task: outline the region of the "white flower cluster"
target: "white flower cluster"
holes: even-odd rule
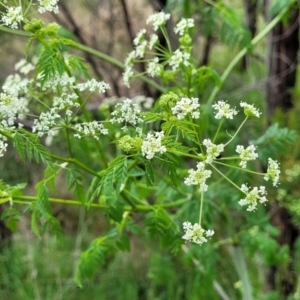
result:
[[[154,77],[158,75],[161,71],[162,67],[159,63],[159,59],[158,57],[154,57],[153,59],[149,61],[148,66],[146,70],[147,74],[151,77]]]
[[[17,93],[13,93],[5,92],[4,93],[0,93],[0,110],[1,124],[4,128],[8,129],[9,128],[14,128],[15,122],[15,120],[19,118],[23,113],[27,111],[27,103],[25,99],[23,98],[19,98]]]
[[[162,145],[162,139],[164,136],[164,132],[155,132],[154,136],[152,133],[148,133],[145,139],[143,140],[141,148],[142,153],[147,159],[151,159],[156,155],[154,154],[159,153],[161,154],[166,152],[167,151],[166,147]]]
[[[134,126],[135,126],[139,123],[143,122],[143,118],[140,115],[140,111],[141,113],[139,106],[135,103],[133,103],[131,99],[126,99],[121,103],[117,103],[115,106],[115,110],[110,114],[114,117],[109,121],[112,123],[125,123],[125,127],[127,123],[128,123]]]
[[[224,144],[221,144],[217,145],[212,143],[210,139],[206,139],[203,141],[203,145],[208,149],[206,151],[207,155],[205,161],[207,163],[212,163],[214,159],[218,157],[224,150]]]
[[[154,99],[150,97],[147,97],[143,95],[137,95],[132,98],[131,99],[132,103],[137,105],[139,110],[143,110],[141,109],[147,110],[151,109],[153,105],[154,101]],[[101,105],[105,105],[105,104],[110,106],[115,105],[118,103],[127,99],[126,97],[118,97],[112,96],[114,97],[110,97],[104,98],[101,104]]]
[[[238,153],[241,160],[240,165],[242,168],[246,168],[247,164],[247,162],[251,160],[256,160],[254,159],[258,158],[258,154],[254,151],[256,151],[256,147],[253,145],[248,146],[246,149],[242,145],[238,145],[236,148],[236,152]]]
[[[70,76],[66,73],[64,73],[61,75],[59,75],[58,73],[49,80],[45,82],[42,88],[42,91],[46,91],[46,90],[50,89],[54,92],[56,92],[57,88],[58,87],[66,88],[64,87],[73,88],[74,88],[74,83],[75,85],[76,78],[72,76]]]
[[[52,108],[47,112],[43,112],[40,114],[39,119],[35,119],[34,122],[34,126],[33,124],[32,131],[33,133],[37,133],[38,136],[41,137],[45,134],[49,136],[55,136],[56,132],[57,131],[53,128],[58,125],[57,124],[60,119],[61,121],[61,117],[58,113],[56,108]]]
[[[217,111],[215,117],[217,119],[225,118],[229,119],[233,119],[233,116],[237,114],[238,112],[235,108],[231,109],[229,104],[225,101],[223,101],[221,100],[211,106]]]
[[[148,46],[149,50],[153,50],[152,49],[157,43],[159,39],[157,35],[156,34],[152,34],[150,37],[149,43]]]
[[[194,27],[194,20],[192,18],[186,19],[187,18],[182,18],[180,22],[178,22],[174,29],[174,33],[179,34],[181,37],[187,29],[190,28]]]
[[[21,93],[23,95],[27,93],[28,91],[28,86],[32,81],[25,78],[21,78],[19,74],[10,74],[6,79],[2,88],[6,93],[17,95],[20,97]]]
[[[189,114],[191,114],[191,117],[195,119],[198,119],[200,115],[199,109],[200,105],[197,98],[191,98],[183,97],[185,98],[181,98],[171,110],[172,110],[173,115],[177,116],[178,119],[182,119],[188,115]]]
[[[134,73],[132,67],[133,66],[130,66],[126,67],[124,72],[123,75],[123,80],[125,85],[129,88],[130,86],[130,81],[132,77],[133,79]]]
[[[108,133],[108,129],[104,128],[103,124],[96,121],[91,121],[93,122],[85,122],[80,124],[76,124],[74,128],[79,132],[76,134],[74,134],[74,137],[80,138],[86,136],[90,136],[96,139],[96,140],[100,140],[99,139],[98,135],[103,134],[103,135],[107,135]]]
[[[57,111],[59,110],[68,109],[73,107],[76,108],[77,108],[81,105],[77,102],[75,102],[78,98],[78,96],[74,93],[69,91],[65,91],[58,97],[59,96],[54,97],[53,102],[53,106]]]
[[[240,106],[244,108],[244,111],[245,115],[251,117],[249,116],[254,116],[259,118],[261,114],[261,112],[256,108],[252,105],[244,102],[242,102],[241,101]]]
[[[133,42],[134,45],[137,46],[141,44],[145,39],[146,29],[141,29],[134,39]]]
[[[205,167],[205,163],[201,162],[200,161],[197,165],[197,169],[196,170],[192,169],[188,170],[189,175],[186,179],[185,177],[184,183],[189,186],[192,185],[199,185],[199,189],[202,193],[203,192],[207,191],[208,187],[206,183],[206,180],[210,177],[212,173],[210,170],[206,170]]]
[[[212,230],[205,230],[197,223],[196,222],[193,226],[190,222],[184,222],[183,224],[183,228],[185,232],[184,236],[182,237],[184,240],[192,242],[200,245],[205,242],[207,242],[207,238],[208,238],[214,235],[214,231]]]
[[[5,137],[1,135],[0,136],[0,157],[2,157],[6,151],[8,145],[5,141],[7,140],[6,137]]]
[[[95,80],[91,80],[87,82],[76,85],[75,82],[76,81],[75,77],[69,76],[66,72],[60,76],[59,75],[55,76],[46,82],[45,83],[42,88],[42,91],[51,90],[49,91],[57,92],[58,87],[60,91],[60,95],[54,97],[53,101],[53,105],[48,112],[42,112],[39,117],[40,118],[34,120],[33,131],[35,133],[40,137],[46,134],[49,136],[54,136],[57,132],[59,130],[60,124],[63,119],[61,113],[64,112],[65,117],[70,118],[74,113],[72,109],[77,108],[81,105],[77,102],[78,96],[74,91],[75,87],[82,91],[88,88],[91,92],[97,90],[101,91],[105,91],[108,86],[102,82],[98,82]]]
[[[278,184],[280,172],[279,163],[276,161],[269,158],[268,161],[268,167],[266,175],[265,174],[264,178],[266,181],[271,180],[273,181],[273,186],[277,186]]]
[[[58,6],[57,4],[59,0],[38,0],[39,3],[38,12],[42,14],[48,11],[49,12],[54,12],[56,14],[60,13],[59,12]]]
[[[190,65],[189,61],[190,57],[190,54],[186,52],[184,52],[179,49],[177,49],[173,54],[171,57],[169,61],[169,65],[171,66],[173,71],[175,71],[179,68],[180,64],[183,64],[184,66],[188,66]]]
[[[93,78],[93,79],[90,80],[84,83],[80,83],[75,86],[81,91],[87,90],[91,92],[93,92],[97,91],[100,93],[104,93],[110,88],[109,84],[108,84],[103,81],[98,81]]]
[[[1,21],[7,26],[13,29],[18,29],[18,26],[24,19],[22,12],[22,7],[20,6],[16,7],[10,7],[7,9],[7,13],[2,16]]]
[[[123,81],[126,86],[130,88],[130,80],[136,75],[133,69],[135,62],[141,62],[141,59],[149,64],[146,69],[146,73],[151,77],[159,76],[164,66],[168,64],[175,72],[181,65],[188,66],[190,65],[190,53],[180,49],[173,52],[171,49],[164,49],[164,47],[155,47],[159,55],[151,58],[145,58],[146,54],[154,55],[152,52],[146,52],[146,49],[152,50],[159,41],[158,35],[152,33],[148,40],[146,34],[147,33],[146,29],[141,29],[133,40],[134,50],[129,53],[125,60],[124,65]],[[166,22],[170,17],[170,15],[163,12],[159,12],[152,15],[148,18],[147,23],[152,23],[155,31],[166,24]],[[174,30],[181,36],[189,28],[193,27],[194,23],[193,19],[182,19],[176,26]],[[166,53],[171,51],[170,58],[166,59]],[[161,61],[160,58],[165,58],[165,61]]]
[[[35,69],[35,65],[31,64],[33,63],[27,62],[27,60],[26,59],[22,59],[17,63],[15,65],[15,70],[18,71],[23,74],[26,75],[30,72],[34,70]]]
[[[254,187],[251,191],[250,189],[247,185],[243,184],[241,187],[242,193],[243,191],[246,195],[246,197],[245,198],[240,200],[238,203],[242,206],[248,205],[247,211],[251,211],[255,210],[258,202],[263,204],[263,203],[267,202],[267,200],[265,196],[267,193],[264,186],[260,186],[260,188]]]
[[[171,16],[167,12],[167,14],[163,12],[159,12],[152,15],[148,18],[146,22],[147,24],[152,23],[154,31],[157,31],[159,27],[165,25],[167,21],[168,20],[169,20]]]

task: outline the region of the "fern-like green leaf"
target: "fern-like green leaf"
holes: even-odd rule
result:
[[[101,265],[104,263],[106,246],[106,242],[107,238],[105,237],[99,237],[93,241],[87,250],[82,253],[77,264],[77,267],[75,277],[75,281],[78,286],[82,287],[83,280],[92,278]]]
[[[25,161],[27,155],[28,160],[31,161],[33,157],[36,161],[38,164],[40,160],[44,163],[51,166],[52,162],[49,153],[46,148],[42,145],[41,144],[37,136],[23,129],[18,129],[15,133],[13,137],[13,139],[14,145],[22,161]]]
[[[113,160],[103,174],[100,185],[106,195],[112,195],[113,190],[117,195],[120,191],[121,187],[124,183],[127,176],[128,171],[127,166],[127,160],[126,156],[119,156],[114,160]]]
[[[53,48],[47,47],[43,47],[37,64],[37,74],[41,74],[41,85],[43,86],[45,82],[46,82],[57,76],[57,74],[62,75],[65,71],[65,63],[63,55],[57,47],[51,47]]]
[[[295,130],[291,130],[287,128],[279,128],[279,124],[275,123],[267,129],[266,133],[262,136],[256,140],[251,143],[258,146],[259,157],[266,163],[269,157],[274,157],[279,154],[283,154],[287,152],[287,146],[293,144],[296,140],[298,136],[297,132]]]

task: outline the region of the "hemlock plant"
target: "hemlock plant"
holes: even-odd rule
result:
[[[198,244],[214,240],[214,228],[207,229],[203,213],[206,192],[210,189],[212,176],[222,178],[235,188],[240,197],[238,204],[245,210],[254,214],[257,206],[267,202],[265,186],[251,187],[247,181],[239,187],[225,171],[232,168],[241,172],[247,172],[278,185],[280,172],[279,162],[269,157],[267,172],[258,172],[248,169],[248,163],[259,159],[256,145],[235,145],[235,153],[230,153],[246,121],[260,117],[262,112],[252,103],[240,102],[240,108],[233,107],[229,100],[207,101],[201,98],[199,84],[202,79],[203,67],[197,67],[194,59],[191,32],[195,25],[193,19],[182,19],[175,25],[174,32],[178,38],[178,49],[172,49],[165,23],[172,17],[162,11],[149,17],[146,23],[154,29],[141,29],[133,41],[134,49],[125,59],[123,76],[124,84],[129,87],[132,80],[139,77],[143,80],[144,76],[157,79],[160,83],[162,94],[152,107],[153,100],[145,97],[120,100],[113,104],[108,100],[98,108],[102,118],[94,119],[85,106],[94,94],[102,94],[111,88],[107,83],[93,79],[85,79],[85,67],[80,57],[62,52],[62,45],[77,48],[77,42],[59,36],[59,25],[53,23],[48,25],[37,19],[28,19],[33,13],[58,12],[57,1],[30,1],[27,5],[15,7],[2,4],[6,10],[1,17],[2,24],[13,29],[25,28],[30,40],[26,52],[26,59],[16,64],[16,73],[9,76],[3,84],[0,96],[0,156],[4,156],[8,148],[8,140],[12,140],[16,149],[23,160],[37,160],[47,164],[45,176],[36,186],[37,197],[20,195],[21,186],[11,187],[5,184],[1,186],[2,194],[0,203],[10,203],[10,209],[17,203],[27,205],[33,216],[33,230],[39,235],[41,225],[57,228],[59,223],[51,214],[51,202],[55,202],[48,191],[54,179],[61,171],[67,172],[67,187],[74,192],[75,200],[69,202],[62,199],[55,201],[66,204],[79,204],[106,210],[115,227],[107,236],[96,239],[78,261],[77,283],[80,284],[89,255],[106,251],[110,247],[119,247],[126,230],[130,229],[136,212],[148,213],[145,222],[150,229],[168,237]],[[156,187],[156,178],[164,180],[170,189],[178,190],[183,195],[188,191],[189,197],[166,199],[164,203],[153,200],[155,193],[139,192],[138,185],[143,182]],[[181,220],[182,228],[177,219],[166,212],[169,207],[179,207],[191,200],[192,195],[199,195],[199,219]],[[96,171],[78,158],[74,145],[82,138],[93,144],[93,153],[85,153],[100,161],[101,168]],[[63,136],[69,152],[68,157],[55,155],[39,142],[43,136],[49,145],[59,136]],[[203,132],[200,120],[212,113],[218,126],[213,135],[211,131]],[[227,132],[226,123],[239,120],[242,114],[244,119],[233,133]],[[30,46],[35,39],[39,43],[40,49],[37,56],[30,56]],[[32,133],[23,129],[23,119],[32,121]],[[146,64],[145,73],[138,72],[134,67],[140,63]],[[85,173],[90,176],[90,183],[86,186],[83,179]],[[165,41],[163,47],[158,34],[159,30]],[[162,171],[157,172],[157,165],[162,165]],[[116,147],[109,154],[108,147]],[[210,70],[213,78],[217,72]],[[157,87],[157,82],[147,81]]]

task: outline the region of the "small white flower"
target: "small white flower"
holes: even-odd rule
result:
[[[190,18],[188,19],[182,18],[180,22],[175,26],[174,31],[175,33],[180,35],[181,37],[187,29],[190,28],[194,27],[194,20]]]
[[[146,29],[141,29],[133,41],[133,44],[136,46],[138,46],[141,42],[145,40],[145,37]]]
[[[58,97],[59,96],[54,97],[53,102],[53,107],[54,107],[58,110],[62,110],[66,108],[70,108],[74,107],[77,108],[81,105],[76,101],[78,98],[78,97],[76,93],[71,92],[67,91],[68,92],[64,92]]]
[[[244,102],[242,102],[241,101],[240,106],[244,108],[244,112],[246,116],[254,116],[259,118],[261,114],[261,112],[251,104],[248,104]]]
[[[156,34],[152,34],[150,37],[150,40],[148,46],[148,47],[151,51],[152,49],[158,41],[158,36]]]
[[[214,235],[214,231],[212,230],[205,230],[197,223],[196,222],[193,226],[190,222],[184,222],[183,224],[183,228],[185,232],[184,236],[182,237],[186,242],[189,241],[200,245],[205,242],[207,242],[207,238],[205,237],[210,237]]]
[[[13,126],[16,119],[18,118],[19,114],[21,114],[26,111],[27,106],[27,102],[25,101],[21,101],[24,99],[18,97],[17,93],[14,93],[10,94],[6,92],[2,93],[0,93],[0,115],[2,120],[1,122],[2,126],[6,127],[7,128]]]
[[[182,65],[187,66],[189,65],[190,54],[186,52],[183,52],[179,49],[177,49],[173,54],[171,57],[169,61],[169,65],[171,66],[173,71],[175,71],[179,68],[180,64],[184,64]]]
[[[154,31],[155,31],[161,26],[165,24],[168,19],[170,19],[171,14],[167,14],[163,12],[159,12],[152,15],[148,18],[146,23],[152,23],[153,25]]]
[[[130,52],[125,60],[124,66],[125,64],[125,69],[129,67],[132,67],[134,65],[135,59],[135,50],[134,50]]]
[[[166,152],[167,151],[166,147],[162,145],[162,139],[164,136],[164,132],[155,132],[154,136],[152,133],[148,133],[146,138],[143,140],[141,148],[142,153],[147,159],[151,159],[156,155],[154,154],[159,153],[161,154]]]
[[[273,181],[273,186],[277,186],[278,184],[280,172],[279,163],[276,161],[269,158],[268,161],[268,167],[266,175],[265,174],[264,178],[266,181],[271,180]]]
[[[24,59],[22,59],[17,63],[15,65],[15,70],[19,71],[21,73],[26,75],[27,74],[31,71],[35,69],[35,66],[32,64],[28,62]]]
[[[16,7],[9,7],[6,14],[3,15],[1,19],[4,24],[9,27],[13,29],[18,29],[18,25],[24,20],[22,13],[22,7],[20,6]]]
[[[134,75],[134,73],[132,67],[126,67],[124,72],[123,75],[123,80],[125,85],[129,88],[130,86],[130,80]]]
[[[59,12],[58,6],[57,4],[59,0],[38,0],[39,3],[38,12],[42,14],[48,11],[49,12],[54,12],[56,14],[60,13]]]
[[[35,119],[34,122],[34,126],[33,124],[32,131],[33,133],[37,133],[38,136],[41,137],[46,134],[50,136],[54,135],[57,133],[54,129],[57,125],[60,120],[61,120],[61,116],[57,113],[57,108],[51,108],[50,111],[46,112],[42,112],[39,117],[39,119]]]
[[[236,152],[241,155],[239,155],[241,160],[240,165],[242,168],[246,168],[247,165],[247,161],[254,160],[257,158],[258,158],[258,154],[254,151],[256,151],[256,147],[253,145],[248,146],[245,150],[244,147],[245,146],[239,145],[236,148]]]
[[[218,157],[224,150],[224,144],[221,144],[217,145],[212,143],[210,139],[206,139],[203,141],[203,145],[207,148],[206,153],[207,151],[207,155],[205,161],[207,163],[212,163],[214,159]]]
[[[109,84],[108,84],[103,81],[98,81],[93,78],[93,79],[90,80],[84,83],[80,83],[75,86],[81,91],[87,90],[91,92],[97,91],[100,93],[104,93],[110,88]]]
[[[149,61],[148,66],[146,71],[147,73],[150,77],[154,77],[158,75],[160,73],[161,69],[161,65],[159,63],[159,59],[158,57],[154,57],[153,59]]]
[[[143,119],[140,115],[140,111],[139,106],[135,103],[133,103],[131,99],[126,99],[121,103],[117,103],[115,106],[115,110],[110,114],[114,117],[110,120],[112,124],[113,123],[125,123],[125,125],[128,123],[134,126],[143,121]]]
[[[147,41],[143,41],[136,47],[135,52],[135,57],[138,58],[143,58],[146,50],[147,45]]]
[[[197,170],[192,169],[188,170],[189,175],[186,179],[185,177],[184,183],[188,186],[193,185],[199,185],[199,189],[202,193],[203,192],[207,191],[208,187],[205,182],[211,176],[212,172],[209,170],[205,170],[205,163],[201,162],[200,161],[197,165]]]
[[[182,119],[189,114],[191,114],[191,117],[195,119],[198,119],[200,115],[199,109],[200,105],[197,98],[189,98],[183,97],[185,98],[181,98],[171,110],[172,110],[173,115],[177,116],[178,119]]]
[[[6,138],[4,136],[0,135],[0,138],[3,139],[3,140],[0,140],[0,157],[2,157],[6,151],[8,144],[4,142],[4,138],[5,140]]]
[[[217,111],[215,117],[217,119],[225,118],[232,119],[234,118],[232,117],[238,113],[239,112],[234,109],[236,108],[231,109],[229,104],[226,103],[226,101],[219,101],[211,106]]]
[[[245,206],[246,205],[248,206],[247,211],[251,211],[255,210],[258,202],[263,204],[263,203],[267,202],[267,200],[265,196],[267,193],[264,186],[260,186],[259,190],[258,187],[254,187],[251,191],[247,185],[243,184],[241,187],[242,193],[243,191],[246,195],[246,197],[238,202],[241,206]]]
[[[78,133],[73,135],[76,136],[74,137],[80,138],[84,136],[91,136],[95,138],[97,140],[99,140],[99,137],[97,137],[101,134],[106,135],[108,134],[108,129],[104,128],[103,124],[96,121],[91,121],[93,122],[85,122],[80,124],[76,124],[74,128]]]
[[[137,104],[140,110],[143,109],[151,109],[153,105],[154,101],[154,99],[150,97],[146,97],[143,95],[138,95],[132,98],[133,103]]]
[[[55,93],[56,91],[58,86],[61,87],[65,87],[74,88],[74,83],[75,85],[76,78],[72,76],[70,76],[66,73],[64,73],[61,75],[59,75],[58,73],[49,80],[45,82],[42,88],[43,91],[45,91],[48,89],[52,89]]]

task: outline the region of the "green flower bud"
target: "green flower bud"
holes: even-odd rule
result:
[[[43,28],[45,27],[45,25],[43,21],[42,20],[32,19],[31,21],[24,26],[24,30],[28,32],[35,33],[39,31]]]
[[[174,107],[179,99],[179,96],[176,94],[172,92],[169,92],[169,93],[162,95],[159,100],[159,104],[162,109],[168,111],[173,107]]]
[[[125,136],[124,136],[117,141],[118,147],[125,152],[137,151],[141,148],[142,140],[142,139],[137,137],[133,138],[131,136],[127,135]]]
[[[179,41],[181,46],[187,47],[191,47],[192,45],[192,39],[189,34],[185,34],[181,37],[180,37]]]

